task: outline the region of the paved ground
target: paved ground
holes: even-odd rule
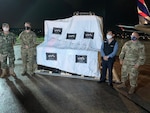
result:
[[[53,76],[40,75],[38,74],[34,76],[21,76],[22,64],[21,60],[16,60],[16,66],[15,70],[18,76],[16,77],[9,76],[3,79],[0,79],[0,113],[150,113],[150,78],[148,75],[150,71],[149,66],[141,67],[140,77],[138,81],[139,85],[135,94],[129,96],[126,92],[126,89],[121,89],[119,90],[115,88],[116,85],[114,84],[114,88],[109,87],[106,83],[102,84],[98,84],[96,81],[77,79],[63,77]],[[19,46],[15,46],[16,54],[16,59],[20,58]],[[119,73],[120,75],[119,68],[117,68],[118,75]],[[119,67],[117,66],[120,64],[115,63],[115,66]]]

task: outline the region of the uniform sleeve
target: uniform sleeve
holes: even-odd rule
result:
[[[22,37],[23,32],[20,33],[18,38],[20,39],[20,43],[23,48],[25,45],[23,42]]]
[[[146,57],[145,56],[145,46],[143,45],[139,48],[139,52],[137,53],[139,53],[139,57],[137,63],[135,64],[139,65],[139,66],[144,64],[145,62]]]
[[[0,34],[0,54],[2,50],[1,48],[2,48],[3,39],[2,41],[1,31]]]
[[[119,59],[122,60],[124,59],[126,51],[126,43],[125,43],[122,48],[121,53],[119,55]]]
[[[16,40],[17,36],[13,33],[13,44],[17,43],[16,42]]]
[[[37,37],[35,33],[33,33],[33,45],[31,45],[35,47],[36,45],[36,41]]]

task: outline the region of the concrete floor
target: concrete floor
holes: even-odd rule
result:
[[[116,85],[114,83],[114,88],[108,87],[107,83],[99,84],[95,81],[78,79],[62,77],[46,75],[40,75],[38,74],[34,76],[21,76],[22,66],[22,61],[16,60],[16,66],[15,70],[17,74],[17,77],[8,76],[4,78],[0,78],[0,113],[150,113],[150,108],[149,110],[150,105],[149,96],[142,94],[140,96],[139,90],[134,95],[128,95],[125,90],[120,90],[115,88]],[[16,57],[19,58],[19,54],[17,49]],[[147,92],[142,92],[145,93]]]
[[[0,79],[0,113],[147,113],[149,112],[143,109],[127,98],[110,87],[105,83],[103,84],[99,84],[95,81],[91,81],[75,79],[60,77],[49,76],[37,75],[33,77],[27,76],[22,76],[18,74],[19,75],[15,78],[11,77],[4,79]]]

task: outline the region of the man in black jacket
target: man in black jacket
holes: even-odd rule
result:
[[[100,50],[102,58],[102,72],[101,77],[99,83],[105,82],[106,78],[107,68],[109,73],[108,74],[109,81],[108,86],[109,84],[112,88],[113,87],[112,80],[112,72],[113,66],[115,59],[116,54],[118,49],[118,44],[114,38],[112,38],[116,35],[111,31],[108,31],[106,37],[106,41],[105,39],[102,45]]]

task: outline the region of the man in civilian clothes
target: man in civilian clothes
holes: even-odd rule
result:
[[[104,42],[102,44],[100,51],[102,58],[102,73],[99,83],[101,83],[105,82],[106,78],[107,70],[108,68],[108,78],[109,80],[108,85],[112,87],[113,87],[112,80],[113,77],[112,72],[113,66],[115,59],[116,54],[118,49],[118,44],[114,38],[115,35],[112,31],[108,31],[106,36],[106,40],[104,40]]]

